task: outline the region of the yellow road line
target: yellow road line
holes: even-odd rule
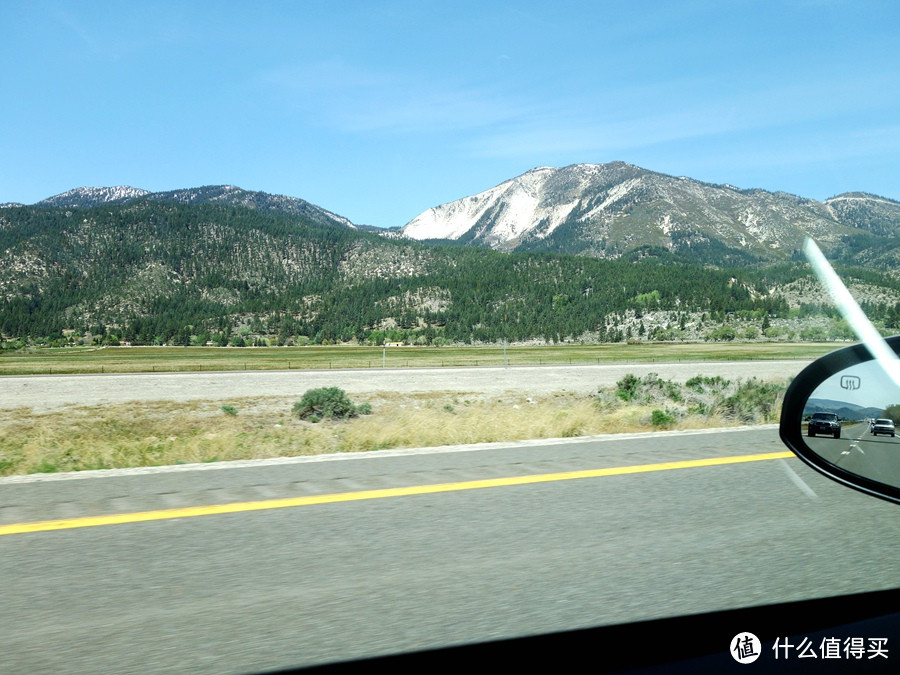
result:
[[[520,476],[428,485],[422,485],[310,496],[170,509],[161,510],[13,524],[0,526],[0,536],[7,535],[141,522],[304,506],[429,494],[487,488],[513,486],[587,478],[591,478],[723,465],[789,458],[795,456],[790,451],[681,461],[577,471]]]

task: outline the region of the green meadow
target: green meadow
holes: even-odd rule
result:
[[[402,347],[330,346],[238,348],[204,347],[146,347],[52,348],[0,353],[0,375],[156,372],[195,372],[253,370],[464,367],[586,364],[779,359],[809,359],[817,357],[844,345],[835,343],[653,343],[582,345],[510,346],[505,350],[499,345],[486,346]]]

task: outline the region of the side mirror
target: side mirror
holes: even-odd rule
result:
[[[860,344],[835,351],[813,362],[794,379],[786,392],[780,424],[780,438],[799,458],[818,471],[832,479],[861,491],[900,504],[900,437],[896,436],[895,427],[900,421],[900,388],[864,345]],[[886,340],[890,349],[900,356],[900,335]]]

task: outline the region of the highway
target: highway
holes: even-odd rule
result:
[[[0,618],[3,672],[132,673],[165,672],[224,673],[266,670],[501,638],[900,586],[900,508],[831,483],[784,453],[775,427],[717,431],[670,432],[295,459],[96,474],[0,479],[0,579],[4,579]]]
[[[833,464],[853,473],[896,486],[900,486],[900,437],[893,437],[883,434],[876,436],[871,434],[869,424],[865,423],[844,423],[840,439],[825,437],[812,437],[804,436],[803,440],[808,444],[810,448]]]

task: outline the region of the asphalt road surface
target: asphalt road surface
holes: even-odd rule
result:
[[[107,476],[0,478],[0,577],[3,581],[0,624],[3,672],[132,673],[167,672],[218,673],[257,671],[553,631],[900,586],[900,509],[823,479],[795,459],[772,458],[736,463],[727,457],[784,451],[773,427],[709,432],[668,432],[419,451],[403,451],[123,472]],[[68,518],[57,530],[22,532],[24,523]],[[83,518],[119,514],[123,522],[103,525]],[[224,503],[231,512],[212,513],[202,508]],[[711,464],[670,464],[705,459]],[[735,625],[734,634],[753,628]]]
[[[755,377],[765,379],[794,376],[811,361],[805,360],[764,361],[749,361],[608,365],[495,367],[385,370],[267,371],[204,373],[155,373],[137,374],[12,376],[0,378],[0,409],[26,407],[39,412],[75,405],[91,405],[138,401],[169,400],[173,401],[212,400],[265,396],[295,397],[310,388],[339,386],[351,395],[389,392],[453,391],[499,395],[509,391],[540,395],[563,391],[589,394],[601,387],[612,386],[628,373],[642,376],[652,372],[664,378],[682,382],[697,375],[730,379]]]
[[[900,488],[900,438],[882,434],[877,436],[871,435],[868,423],[845,423],[840,438],[803,436],[802,440],[816,453],[832,463],[850,472]]]

